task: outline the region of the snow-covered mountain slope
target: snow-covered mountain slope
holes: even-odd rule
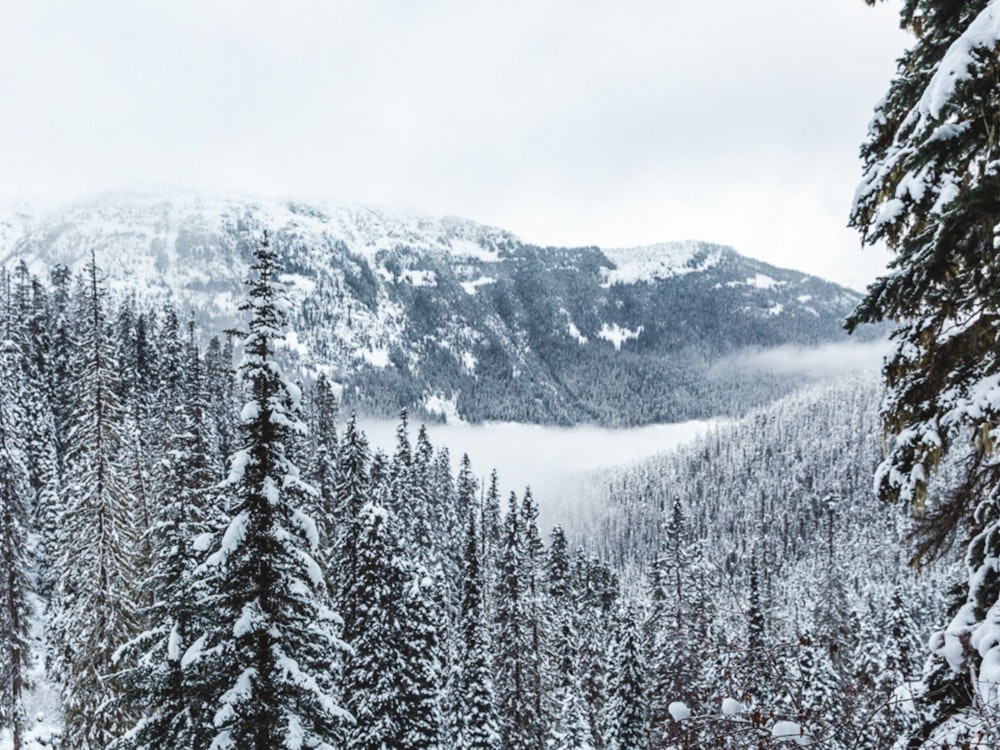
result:
[[[810,276],[750,260],[725,247],[694,241],[623,250],[541,248],[527,244],[508,232],[462,219],[352,207],[182,193],[159,195],[108,195],[49,211],[19,207],[0,212],[0,260],[10,268],[22,261],[43,278],[55,263],[80,269],[93,252],[114,290],[196,311],[206,331],[219,331],[236,322],[252,246],[267,229],[286,260],[287,280],[296,304],[288,340],[289,353],[307,372],[325,371],[344,386],[346,403],[380,414],[393,414],[402,406],[452,411],[471,421],[493,419],[540,422],[629,424],[707,416],[769,399],[788,388],[786,382],[754,376],[717,378],[713,364],[742,348],[827,342],[841,338],[841,321],[859,300],[856,293]]]

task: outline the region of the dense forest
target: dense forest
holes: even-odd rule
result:
[[[276,252],[266,238],[257,248],[245,305],[247,327],[208,340],[172,308],[146,309],[130,296],[112,302],[95,261],[76,277],[58,266],[47,285],[21,267],[4,286],[0,455],[0,516],[3,526],[0,632],[3,723],[14,748],[44,745],[75,750],[146,748],[749,748],[806,736],[825,747],[885,747],[888,738],[922,719],[909,694],[917,689],[919,646],[940,603],[896,563],[902,518],[862,498],[874,459],[873,386],[855,384],[792,400],[709,438],[676,458],[651,463],[612,479],[610,511],[597,528],[561,529],[541,530],[531,490],[505,496],[498,477],[476,478],[466,455],[457,466],[402,414],[392,455],[372,449],[323,376],[306,389],[283,376],[275,352],[289,308]],[[58,690],[58,716],[36,715],[45,688]]]

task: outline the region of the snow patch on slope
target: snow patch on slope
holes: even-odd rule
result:
[[[622,346],[627,340],[638,339],[645,327],[641,325],[634,330],[623,328],[617,324],[610,324],[605,323],[597,334],[599,338],[608,341],[614,345],[616,351],[620,351]]]
[[[602,269],[604,276],[604,286],[615,284],[631,284],[659,279],[666,279],[707,270],[719,264],[724,257],[725,249],[721,247],[693,241],[686,241],[677,243],[662,243],[649,246],[633,248],[601,249],[605,256],[615,265],[614,269]]]

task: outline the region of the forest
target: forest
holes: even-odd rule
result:
[[[898,565],[905,516],[873,503],[866,490],[877,458],[876,385],[851,382],[798,395],[715,432],[676,457],[651,462],[607,479],[606,515],[564,528],[539,529],[538,503],[529,490],[504,496],[498,476],[476,477],[466,455],[456,465],[401,413],[394,452],[372,451],[354,416],[341,414],[335,393],[323,375],[306,387],[284,376],[276,353],[289,307],[278,252],[265,236],[257,245],[245,303],[246,329],[208,337],[171,307],[146,310],[132,296],[113,300],[93,259],[78,276],[56,266],[46,284],[20,266],[5,284],[0,415],[0,516],[3,526],[0,632],[3,721],[11,747],[110,748],[609,748],[752,748],[795,740],[831,748],[880,747],[920,721],[919,644],[941,606],[927,582]],[[37,705],[52,690],[56,715],[38,716]]]

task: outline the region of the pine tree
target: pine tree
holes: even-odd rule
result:
[[[321,549],[326,550],[332,546],[335,535],[335,503],[337,474],[336,463],[338,452],[338,438],[336,430],[337,400],[325,375],[321,374],[309,392],[308,424],[310,433],[307,478],[317,491],[311,510],[314,514],[320,536]]]
[[[843,711],[843,695],[841,682],[825,644],[816,641],[807,629],[800,637],[798,653],[799,711],[798,720],[807,727],[813,736],[822,739],[824,747],[829,747],[833,750],[843,747],[839,736],[841,731],[839,714]]]
[[[501,550],[503,545],[503,518],[500,507],[500,499],[499,482],[497,472],[492,470],[488,489],[483,497],[481,516],[482,516],[482,540],[486,587],[485,596],[487,620],[493,620],[495,612],[495,598],[499,583]]]
[[[77,389],[72,428],[68,438],[63,522],[63,553],[59,565],[58,612],[54,625],[58,671],[62,679],[62,703],[65,728],[63,743],[70,750],[101,750],[130,726],[134,718],[108,678],[115,669],[112,659],[115,649],[135,636],[137,628],[135,552],[138,536],[132,505],[121,470],[122,441],[120,408],[116,398],[118,368],[105,326],[105,293],[100,284],[100,274],[92,257],[85,271],[78,324],[80,339],[74,359]]]
[[[1000,432],[1000,403],[993,394],[1000,369],[1000,341],[995,323],[1000,307],[997,241],[1000,211],[996,196],[1000,178],[995,159],[996,124],[1000,117],[1000,98],[996,95],[1000,64],[995,51],[1000,35],[996,22],[997,4],[991,0],[910,0],[902,6],[901,24],[915,33],[916,41],[899,62],[897,75],[876,111],[862,152],[865,170],[850,220],[868,244],[885,243],[894,254],[889,273],[874,283],[848,322],[849,330],[867,322],[895,321],[894,347],[882,371],[889,390],[883,406],[888,451],[875,479],[883,499],[904,501],[924,520],[918,529],[917,558],[934,557],[954,535],[972,537],[968,552],[969,584],[953,608],[958,616],[931,641],[935,652],[965,684],[957,693],[973,691],[973,680],[964,677],[997,660],[1000,643],[991,613],[1000,592],[1000,575],[994,562],[1000,551],[1000,474],[997,470],[996,447]],[[928,482],[942,462],[956,472],[956,480],[939,496],[927,497]],[[955,691],[942,689],[939,715],[931,720],[929,728],[954,710]],[[988,706],[1000,705],[1000,691],[991,687],[978,697]],[[938,688],[951,680],[939,675]]]
[[[525,489],[520,516],[524,537],[523,555],[521,563],[521,574],[524,585],[524,623],[528,637],[526,650],[522,655],[524,674],[525,699],[532,703],[532,711],[528,718],[532,723],[531,727],[539,745],[544,742],[545,729],[544,719],[545,713],[543,693],[544,653],[544,611],[542,581],[542,570],[544,563],[544,545],[537,525],[538,507],[529,487]]]
[[[437,750],[441,747],[444,722],[441,708],[442,684],[442,665],[440,657],[442,649],[440,602],[441,598],[436,581],[420,563],[413,563],[407,571],[407,579],[403,594],[403,616],[400,623],[400,639],[402,667],[399,677],[400,747],[415,750]]]
[[[461,698],[460,703],[460,750],[500,750],[500,738],[498,722],[495,709],[489,632],[486,618],[484,589],[485,585],[477,508],[473,503],[466,507],[467,526],[463,558],[460,627],[461,640],[460,657],[461,666],[460,673]],[[463,456],[459,485],[459,496],[473,488],[468,456]]]
[[[525,537],[516,496],[512,492],[504,526],[504,545],[500,560],[500,570],[495,602],[496,630],[495,672],[497,676],[497,705],[501,728],[502,746],[507,750],[538,750],[540,743],[537,728],[540,722],[529,684],[526,656],[532,645],[532,633],[526,614],[530,590],[524,578]]]
[[[650,713],[654,728],[654,735],[664,733],[675,724],[668,712],[669,703],[680,700],[691,706],[697,705],[700,664],[698,634],[694,626],[699,613],[695,600],[695,556],[686,529],[686,521],[680,499],[675,497],[664,531],[663,544],[654,562],[651,577],[653,607],[647,627],[649,631],[649,658],[652,700]]]
[[[353,649],[346,658],[343,679],[345,704],[356,720],[346,733],[344,746],[350,750],[402,750],[399,690],[404,659],[401,649],[402,596],[408,577],[394,517],[387,509],[373,503],[366,503],[351,524],[352,545],[356,552],[352,577],[345,581],[345,599],[352,604],[344,613],[344,639]]]
[[[113,747],[152,750],[159,748],[201,748],[211,742],[211,717],[205,715],[205,707],[192,696],[193,675],[187,673],[185,655],[194,642],[204,614],[198,604],[200,592],[193,572],[203,557],[198,542],[211,528],[217,514],[211,440],[208,433],[207,410],[200,360],[191,334],[184,364],[183,398],[171,421],[175,430],[166,443],[166,457],[161,468],[160,494],[150,532],[150,575],[142,586],[150,603],[143,614],[149,628],[120,651],[119,659],[125,663],[123,678],[137,699],[141,720]]]
[[[634,610],[627,609],[621,617],[615,639],[615,652],[607,714],[608,735],[606,747],[610,750],[644,750],[649,747],[648,727],[648,704],[645,663],[642,644],[642,636]]]
[[[333,597],[345,621],[349,619],[347,609],[355,605],[343,593],[356,574],[356,534],[353,528],[371,492],[369,476],[369,466],[371,459],[366,437],[357,425],[356,415],[352,414],[341,442],[335,480],[332,527],[336,535],[332,549],[327,554],[330,564],[327,580]]]
[[[251,313],[239,375],[249,399],[241,412],[243,447],[233,455],[227,485],[230,521],[199,571],[206,591],[199,604],[210,613],[196,667],[198,678],[195,699],[209,702],[213,716],[213,749],[268,750],[275,748],[331,747],[347,715],[336,703],[331,667],[336,654],[345,648],[338,635],[339,619],[329,606],[322,572],[313,557],[318,543],[315,524],[300,511],[304,495],[315,491],[302,481],[286,450],[294,435],[305,430],[298,416],[300,392],[282,376],[274,357],[275,343],[280,340],[288,307],[277,255],[266,234],[254,252],[253,278],[248,281],[249,301],[241,308]]]
[[[10,728],[13,750],[21,750],[26,726],[24,699],[26,690],[30,687],[28,673],[31,658],[29,636],[31,613],[32,578],[30,573],[31,559],[28,536],[30,525],[29,507],[32,491],[22,435],[27,425],[20,401],[24,388],[19,358],[21,353],[16,341],[8,336],[0,345],[0,481],[0,725]]]

